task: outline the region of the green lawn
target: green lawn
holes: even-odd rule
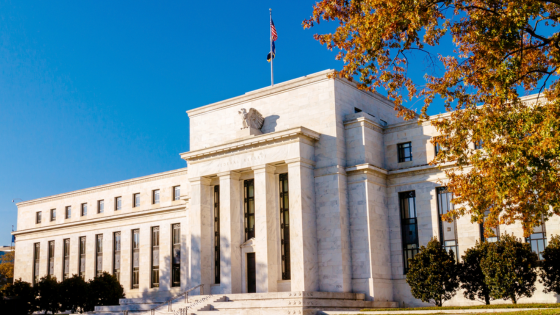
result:
[[[391,311],[400,311],[423,310],[451,310],[474,309],[496,309],[519,308],[559,308],[555,311],[560,311],[560,303],[555,303],[539,304],[533,303],[535,304],[497,304],[485,305],[467,306],[463,306],[431,307],[423,307],[401,308],[372,309],[364,309],[360,311],[374,311],[378,312],[380,311],[384,312]],[[548,314],[558,314],[556,313],[545,313]],[[524,314],[522,313],[516,312],[516,314]],[[500,314],[506,314],[505,312]]]
[[[560,314],[560,308],[558,309],[536,310],[523,311],[519,311],[505,312],[496,313],[494,314],[501,315],[553,315]],[[421,315],[452,315],[450,314],[440,313],[434,312],[436,313],[424,314]],[[468,313],[464,315],[487,315],[490,313]],[[363,314],[361,315],[365,315],[367,314]]]

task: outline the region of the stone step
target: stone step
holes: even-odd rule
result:
[[[273,308],[303,308],[328,308],[351,309],[376,308],[386,308],[397,307],[397,302],[381,302],[348,300],[330,299],[300,298],[293,298],[289,299],[257,300],[233,300],[229,302],[215,302],[211,304],[218,310],[233,309]]]
[[[248,300],[268,300],[279,299],[302,298],[327,299],[348,300],[365,300],[365,294],[361,293],[354,293],[332,292],[319,292],[297,291],[291,292],[283,292],[261,293],[252,293],[230,294],[223,294],[228,298],[233,301]]]
[[[102,306],[95,306],[94,310],[97,315],[97,312],[121,312],[125,310],[132,311],[141,311],[150,310],[163,304],[130,304],[128,305],[124,305]]]

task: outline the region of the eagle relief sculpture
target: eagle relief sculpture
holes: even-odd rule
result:
[[[248,113],[245,108],[243,108],[238,112],[242,119],[242,128],[240,129],[245,129],[247,128],[260,130],[264,124],[264,120],[263,116],[255,109],[251,107]]]

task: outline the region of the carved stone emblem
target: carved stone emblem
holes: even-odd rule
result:
[[[256,109],[252,108],[249,109],[248,113],[245,108],[243,108],[238,112],[242,119],[242,128],[240,129],[253,128],[259,130],[261,129],[264,123],[264,119],[263,117]]]

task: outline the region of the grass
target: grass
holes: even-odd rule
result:
[[[452,310],[475,309],[504,309],[513,308],[511,309],[520,308],[560,308],[560,303],[543,303],[541,304],[533,303],[531,304],[496,304],[486,305],[464,306],[454,306],[434,307],[436,306],[428,307],[421,307],[403,308],[367,309],[363,309],[360,311],[373,311],[377,312],[384,311],[382,312],[400,311],[423,310]],[[549,313],[552,314],[560,314],[560,310],[554,310],[559,313]],[[522,314],[524,313],[515,312],[515,314]],[[506,314],[505,312],[500,314]]]
[[[560,309],[548,309],[546,310],[537,310],[521,311],[503,312],[499,313],[495,313],[495,314],[500,315],[555,315],[560,314]],[[422,314],[425,315],[450,315],[452,314],[438,313],[432,313],[428,314]],[[487,315],[490,313],[468,313],[468,315]],[[364,315],[366,314],[361,314]]]

